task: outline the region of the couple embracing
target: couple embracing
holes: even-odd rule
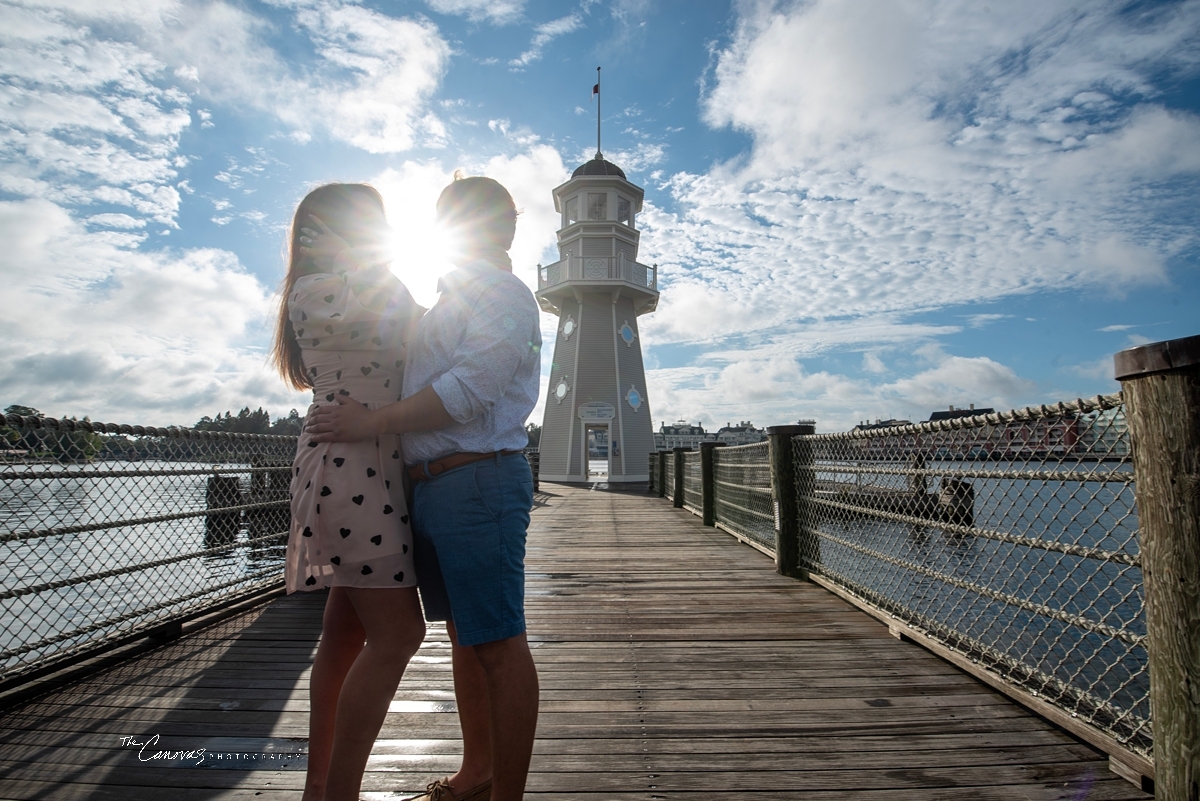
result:
[[[387,268],[387,224],[380,194],[365,184],[335,184],[318,187],[295,210],[273,359],[288,384],[314,393],[291,473],[292,523],[287,549],[287,592],[330,588],[311,677],[309,763],[303,801],[357,800],[366,762],[407,664],[425,638],[425,621],[445,621],[450,638],[456,699],[465,750],[458,773],[433,782],[419,798],[431,801],[504,801],[522,798],[536,727],[539,682],[525,635],[523,560],[533,493],[523,424],[537,401],[541,343],[537,306],[529,289],[513,275],[509,256],[518,212],[508,190],[489,178],[456,179],[437,200],[438,220],[455,242],[455,269],[439,281],[440,300],[426,313]]]

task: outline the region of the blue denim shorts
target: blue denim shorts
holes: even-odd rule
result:
[[[524,562],[526,538],[532,504],[532,475],[523,453],[497,456],[458,467],[414,485],[412,513],[415,570],[427,621],[453,620],[459,644],[467,646],[506,639],[525,632],[524,603]]]

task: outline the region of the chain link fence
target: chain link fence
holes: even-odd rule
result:
[[[701,454],[699,450],[683,453],[683,507],[697,515],[703,515],[702,475]]]
[[[922,424],[793,437],[799,519],[799,567],[834,583],[996,674],[1101,730],[1143,757],[1151,754],[1149,690],[1133,469],[1120,395]]]
[[[768,443],[762,442],[741,446],[716,448],[713,452],[713,488],[715,525],[767,552],[773,553],[775,546],[775,507],[770,474]]]
[[[0,636],[0,684],[8,684],[29,673],[179,619],[282,584],[284,559],[290,516],[288,488],[297,437],[210,432],[0,415],[0,610],[6,622]]]

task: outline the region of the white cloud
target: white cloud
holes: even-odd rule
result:
[[[137,219],[126,214],[114,213],[104,213],[91,216],[87,218],[87,223],[91,225],[122,229],[135,229],[144,228],[146,224],[145,220]]]
[[[1006,4],[984,20],[974,6],[893,3],[874,6],[820,2],[779,8],[771,4],[748,5],[733,44],[718,58],[715,86],[705,101],[709,122],[741,128],[754,135],[754,152],[745,165],[718,166],[704,175],[678,174],[669,185],[681,212],[644,218],[662,260],[689,274],[701,273],[737,306],[753,300],[736,291],[738,283],[761,288],[778,299],[770,324],[787,318],[919,309],[985,300],[1046,287],[1098,285],[1117,288],[1165,281],[1165,257],[1194,239],[1189,227],[1158,222],[1154,210],[1129,202],[1128,192],[1148,182],[1195,181],[1200,167],[1200,119],[1148,105],[1095,118],[1077,113],[1070,101],[1094,86],[1146,87],[1139,75],[1179,60],[1172,47],[1195,54],[1180,31],[1200,28],[1195,12],[1180,24],[1169,19],[1124,23],[1110,10],[1061,17],[1047,4]],[[1009,64],[1018,53],[1030,67]],[[1069,132],[1076,144],[1061,145]]]
[[[357,5],[323,5],[298,13],[298,20],[309,31],[320,53],[330,65],[342,71],[323,81],[316,98],[305,98],[304,107],[311,116],[313,110],[328,107],[334,112],[327,116],[333,135],[371,153],[396,152],[412,148],[419,138],[427,145],[445,141],[444,124],[425,108],[446,67],[451,49],[431,23],[419,20],[391,18]]]
[[[525,4],[523,0],[427,0],[428,5],[437,12],[464,16],[473,21],[485,21],[502,25],[514,21],[520,17]]]
[[[876,374],[881,374],[885,373],[889,370],[886,365],[877,353],[868,351],[863,354],[862,367],[865,372]]]
[[[558,37],[574,31],[583,26],[583,18],[576,13],[543,24],[536,27],[534,36],[528,49],[519,56],[508,63],[515,68],[522,68],[533,62],[541,59],[544,48],[549,42]]]
[[[815,418],[821,431],[847,430],[861,420],[878,418],[927,419],[930,412],[949,404],[1007,409],[1030,402],[1037,390],[1035,383],[1016,374],[1011,368],[985,357],[965,358],[937,352],[936,361],[930,366],[880,385],[877,376],[861,378],[825,370],[809,372],[800,359],[776,353],[763,355],[745,354],[739,360],[696,366],[653,370],[646,376],[655,421],[700,420],[709,426],[752,415],[757,425],[784,424],[802,418]],[[863,359],[867,368],[884,367],[881,359]]]
[[[0,174],[0,189],[18,196],[41,197],[59,203],[88,206],[105,205],[122,207],[157,223],[173,225],[180,195],[171,184],[176,175],[172,157],[182,131],[190,124],[187,95],[160,83],[166,66],[155,57],[131,44],[96,38],[88,28],[52,11],[4,4],[5,25],[0,30],[0,69],[6,80],[0,87],[0,155],[6,163]]]
[[[141,253],[127,249],[126,234],[87,230],[62,208],[42,199],[0,202],[0,235],[7,244],[0,256],[0,303],[7,311],[0,320],[0,338],[22,344],[0,356],[0,379],[9,402],[29,404],[51,414],[88,412],[94,419],[152,424],[188,424],[217,409],[240,408],[249,399],[261,399],[279,412],[304,403],[300,396],[285,390],[267,366],[261,345],[271,310],[270,293],[227,252],[211,249],[174,253]]]
[[[1027,0],[983,7],[959,2],[759,2],[740,3],[732,42],[717,50],[702,104],[708,124],[745,131],[753,141],[751,152],[702,172],[679,172],[662,180],[673,204],[646,204],[641,262],[658,262],[662,302],[641,328],[650,345],[702,342],[708,355],[689,367],[656,372],[650,402],[669,417],[696,418],[714,404],[738,418],[737,402],[777,411],[777,421],[808,413],[798,400],[815,395],[833,419],[917,413],[901,396],[929,408],[969,402],[997,405],[1038,401],[1033,385],[996,361],[933,355],[935,367],[871,388],[857,378],[792,370],[787,361],[839,349],[873,350],[919,340],[905,320],[916,314],[1042,291],[1094,289],[1118,295],[1134,287],[1169,283],[1169,259],[1195,246],[1200,182],[1200,117],[1159,105],[1156,83],[1163,75],[1192,76],[1200,66],[1200,3],[1129,10],[1118,2],[1097,2],[1073,9]],[[792,380],[799,396],[791,408],[750,397],[783,392]],[[998,319],[993,314],[966,315],[964,324],[979,327]],[[735,382],[713,379],[713,370],[740,372]],[[880,365],[864,357],[863,370],[872,374]],[[688,394],[703,375],[704,394]]]

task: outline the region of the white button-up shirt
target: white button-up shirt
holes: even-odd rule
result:
[[[538,307],[530,289],[518,278],[484,259],[462,266],[439,280],[440,300],[420,321],[414,342],[410,342],[401,398],[406,398],[431,385],[456,424],[438,430],[403,434],[402,440],[405,460],[409,465],[437,459],[456,452],[487,452],[522,449],[528,444],[525,422],[538,400],[541,340]]]

